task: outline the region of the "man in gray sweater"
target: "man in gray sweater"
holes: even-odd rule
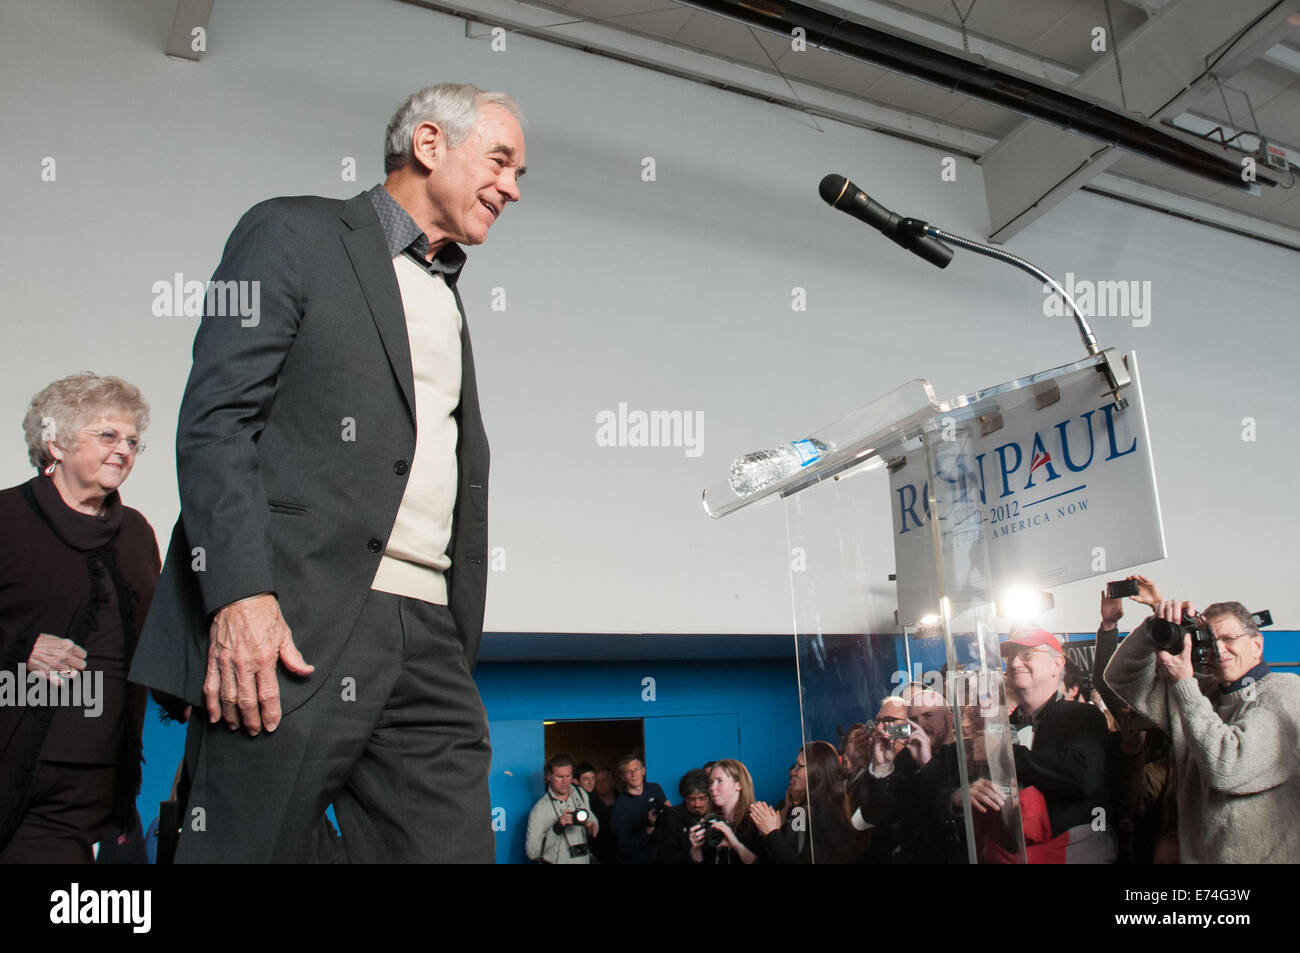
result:
[[[1105,681],[1126,701],[1171,736],[1175,754],[1180,858],[1182,863],[1300,863],[1300,702],[1300,679],[1288,673],[1271,673],[1263,658],[1263,638],[1251,615],[1240,602],[1225,602],[1207,607],[1202,623],[1217,641],[1217,660],[1210,675],[1196,675],[1191,658],[1191,636],[1186,634],[1180,655],[1157,650],[1147,634],[1148,619],[1123,640],[1105,671]],[[1164,600],[1157,610],[1157,617],[1177,623],[1195,614],[1190,603]]]

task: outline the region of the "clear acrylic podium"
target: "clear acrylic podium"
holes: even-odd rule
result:
[[[1118,403],[1108,389],[1102,365],[1114,352],[1104,353],[948,401],[938,402],[928,381],[914,380],[810,436],[830,448],[820,459],[778,482],[742,497],[724,480],[704,491],[705,510],[715,519],[764,500],[783,499],[786,509],[803,740],[847,747],[852,771],[861,772],[871,758],[865,738],[884,701],[896,711],[901,699],[941,705],[955,736],[922,786],[926,803],[895,804],[872,822],[879,803],[845,823],[836,803],[823,789],[809,792],[805,835],[813,862],[888,861],[894,852],[920,862],[1025,863],[1026,851],[997,624],[1007,628],[1005,612],[996,605],[1008,584],[1044,587],[1085,577],[1048,553],[1042,561],[1007,548],[1013,534],[1027,539],[1049,509],[1058,528],[1086,496],[1105,460],[1118,460],[1146,433],[1139,388],[1134,385]],[[1013,460],[1009,446],[989,456],[989,440],[1014,429],[1018,425],[1072,440],[1074,446],[1038,454],[1038,443],[1017,450],[1014,481],[1003,473]],[[972,810],[970,786],[979,779],[1001,791],[1005,802],[997,812]],[[1080,395],[1094,411],[1058,422],[1066,407],[1061,394]],[[1151,474],[1151,493],[1134,492],[1134,514],[1147,505],[1159,513]],[[863,775],[849,782],[849,813],[864,799]],[[1035,502],[1012,500],[1027,476]],[[1140,561],[1118,551],[1110,568]],[[816,787],[822,773],[809,769],[809,788]],[[1137,517],[1122,512],[1111,515],[1118,522]],[[1031,832],[1040,817],[1026,816]]]

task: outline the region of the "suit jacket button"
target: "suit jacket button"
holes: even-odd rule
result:
[[[370,553],[379,553],[383,550],[383,545],[382,541],[376,538],[371,538],[366,545]]]
[[[394,472],[398,475],[404,475],[408,472],[409,466],[406,460],[398,460],[393,467]]]

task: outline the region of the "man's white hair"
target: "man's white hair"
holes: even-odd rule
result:
[[[473,85],[448,83],[429,86],[414,93],[401,105],[391,118],[386,131],[385,172],[390,173],[413,162],[413,138],[415,130],[422,122],[433,122],[443,131],[448,147],[454,148],[466,140],[477,121],[480,109],[485,105],[497,105],[507,110],[522,124],[523,118],[518,106],[510,96],[500,92],[485,91]]]

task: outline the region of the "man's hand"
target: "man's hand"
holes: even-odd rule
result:
[[[1159,618],[1177,623],[1181,623],[1197,614],[1192,603],[1188,601],[1168,600],[1163,600],[1152,606]]]
[[[83,648],[71,640],[48,634],[41,634],[37,637],[26,663],[27,670],[42,673],[55,686],[61,685],[64,678],[85,670],[87,654]]]
[[[761,834],[766,836],[779,829],[781,825],[781,819],[777,812],[765,802],[757,801],[751,805],[749,812],[750,817]]]
[[[570,809],[563,812],[557,820],[558,825],[562,827],[567,827],[574,823],[574,811]]]
[[[911,735],[908,739],[905,747],[910,750],[918,767],[924,767],[932,757],[932,749],[930,737],[920,725],[908,719],[908,724],[912,725],[913,730]]]
[[[597,823],[594,817],[589,816],[588,820],[583,823],[586,828],[589,836],[595,837],[597,833]]]
[[[1194,671],[1191,661],[1191,637],[1189,633],[1184,638],[1182,652],[1176,656],[1162,650],[1157,651],[1156,655],[1161,675],[1171,683],[1194,677]],[[1190,601],[1162,600],[1155,609],[1159,618],[1176,623],[1181,623],[1197,614]]]
[[[305,676],[314,672],[314,667],[305,661],[293,642],[291,633],[281,614],[275,596],[265,593],[241,600],[224,607],[215,614],[210,630],[208,662],[204,684],[204,696],[211,724],[223,719],[232,731],[242,724],[252,737],[262,730],[274,731],[280,723],[281,713],[276,664],[280,660],[290,673]]]
[[[1185,633],[1182,652],[1176,656],[1162,650],[1157,652],[1157,659],[1161,675],[1171,683],[1194,677],[1194,669],[1191,662],[1191,635]]]
[[[998,812],[1005,803],[1006,797],[998,786],[989,779],[981,778],[972,782],[970,786],[970,795],[972,808],[979,813]],[[960,789],[953,794],[952,806],[954,813],[960,812],[962,805],[962,795]]]
[[[1101,604],[1100,608],[1101,628],[1106,631],[1117,628],[1117,624],[1123,615],[1123,598],[1111,598],[1107,596],[1107,591],[1104,587],[1101,591]]]
[[[1138,581],[1139,591],[1137,595],[1130,598],[1139,603],[1144,604],[1155,610],[1163,601],[1160,593],[1154,582],[1146,577],[1139,575],[1135,575],[1128,578]]]
[[[878,721],[873,728],[870,736],[871,750],[871,763],[878,768],[886,764],[892,764],[897,754],[893,739],[886,735],[883,729],[885,722]]]

